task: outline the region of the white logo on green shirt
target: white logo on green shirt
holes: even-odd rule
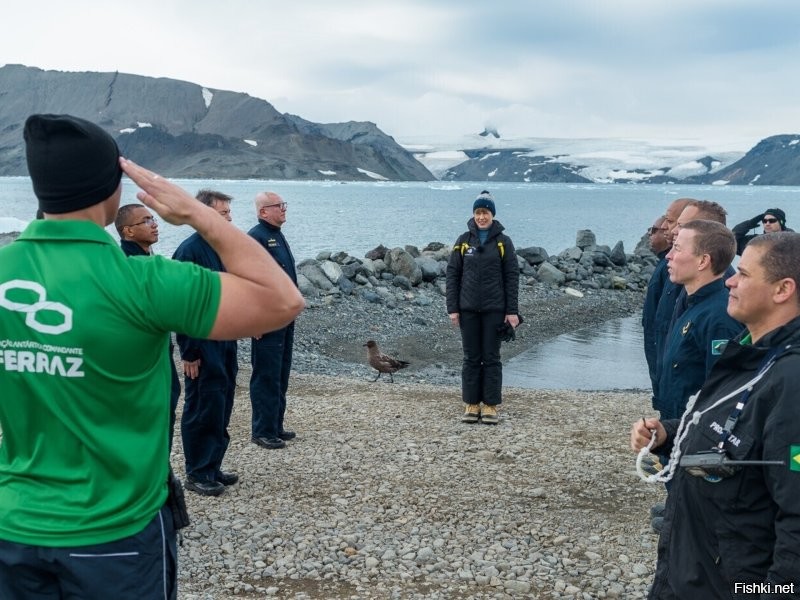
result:
[[[26,313],[25,324],[32,329],[42,333],[57,335],[72,330],[72,310],[63,304],[46,300],[46,289],[38,283],[19,279],[16,279],[0,284],[0,306],[11,311]],[[7,295],[10,290],[31,290],[38,295],[38,301],[31,304],[25,304],[9,300]],[[37,314],[44,311],[51,311],[63,315],[63,322],[59,325],[50,325],[36,321]]]

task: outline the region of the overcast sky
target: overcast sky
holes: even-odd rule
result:
[[[106,0],[38,1],[4,1],[4,25],[0,45],[0,62],[70,71],[115,71],[190,81],[211,88],[244,92],[271,102],[276,108],[316,122],[371,121],[400,141],[423,137],[446,137],[479,132],[487,123],[496,126],[503,137],[618,137],[657,140],[678,139],[751,143],[775,133],[800,133],[800,0],[422,0],[418,1],[288,0],[140,0],[125,3]]]

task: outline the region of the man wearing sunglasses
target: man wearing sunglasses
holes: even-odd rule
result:
[[[732,230],[736,239],[737,245],[737,255],[741,256],[746,246],[749,242],[760,234],[749,234],[748,232],[758,227],[759,223],[763,226],[763,233],[770,233],[782,231],[793,231],[786,227],[786,216],[784,211],[778,208],[771,208],[751,218],[736,225]]]

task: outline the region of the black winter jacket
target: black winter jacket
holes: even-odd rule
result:
[[[754,345],[740,345],[741,337],[731,342],[713,368],[694,407],[694,411],[703,411],[753,378],[762,367],[768,354],[778,348],[785,349],[762,379],[754,385],[739,419],[727,439],[725,448],[730,459],[784,461],[784,466],[745,466],[729,477],[715,483],[693,475],[678,467],[668,496],[664,525],[659,542],[657,571],[650,599],[800,598],[800,400],[800,316],[764,337]],[[708,450],[719,443],[723,428],[736,403],[743,400],[743,392],[701,415],[699,423],[691,427],[685,441],[681,444],[682,456]],[[734,584],[794,584],[794,594],[743,593],[745,589]],[[668,420],[663,423],[668,434],[668,450],[674,439],[679,421]]]
[[[481,245],[478,235],[478,229],[473,218],[468,221],[469,230],[458,238],[452,251],[446,271],[446,301],[448,314],[464,311],[487,312],[500,312],[511,315],[518,314],[519,268],[513,243],[509,237],[503,233],[504,227],[497,221],[493,221],[485,244]]]

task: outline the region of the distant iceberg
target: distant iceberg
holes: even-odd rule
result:
[[[28,222],[16,218],[10,217],[0,217],[0,233],[16,232],[20,232],[24,230],[27,226]]]

